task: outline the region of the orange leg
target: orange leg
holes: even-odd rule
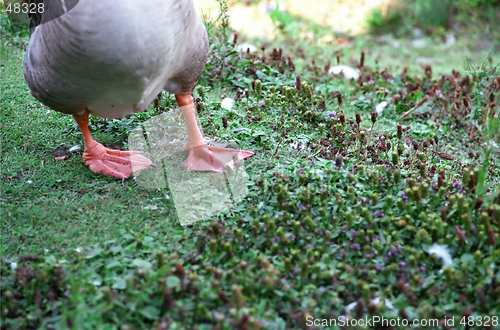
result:
[[[89,112],[87,109],[83,115],[73,115],[82,133],[84,141],[84,149],[83,158],[84,162],[93,172],[122,179],[129,178],[132,172],[138,171],[155,165],[150,160],[143,156],[137,151],[124,151],[109,149],[93,139],[88,128],[88,120]]]
[[[186,94],[175,95],[177,104],[179,105],[185,119],[188,131],[188,140],[184,148],[185,150],[189,149],[189,154],[184,163],[186,170],[199,171],[226,172],[225,165],[234,166],[233,158],[236,157],[239,161],[254,155],[252,151],[213,147],[208,145],[204,139],[197,124],[194,113],[194,103],[192,95]]]

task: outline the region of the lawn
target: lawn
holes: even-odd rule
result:
[[[183,185],[167,181],[163,187],[148,187],[140,182],[148,173],[123,181],[94,174],[82,163],[82,137],[72,117],[49,109],[32,97],[24,81],[22,61],[27,40],[26,32],[11,32],[6,16],[2,14],[1,67],[1,200],[1,329],[269,329],[340,328],[341,321],[381,318],[400,322],[396,325],[366,325],[358,328],[406,328],[404,321],[437,322],[434,328],[500,329],[500,124],[499,31],[474,17],[454,29],[418,29],[414,26],[377,33],[346,30],[332,32],[327,15],[315,22],[314,12],[301,12],[287,1],[287,13],[274,11],[260,18],[274,22],[272,34],[238,33],[238,42],[257,45],[254,53],[236,52],[231,30],[221,20],[208,23],[211,45],[206,66],[194,96],[205,137],[257,153],[238,167],[243,193],[230,184],[235,172],[219,177],[222,191],[231,190],[230,205],[209,218],[201,216],[191,225],[185,225],[174,201]],[[94,138],[109,147],[128,149],[130,133],[139,125],[160,115],[175,117],[176,109],[172,96],[162,92],[146,111],[120,120],[92,117],[90,127]],[[357,70],[357,79],[329,72],[338,64]],[[190,201],[208,198],[202,190],[186,196]],[[232,10],[255,10],[257,6],[235,5]],[[199,203],[199,215],[213,203]],[[234,106],[220,105],[226,97],[234,100]],[[458,36],[452,43],[450,31]]]

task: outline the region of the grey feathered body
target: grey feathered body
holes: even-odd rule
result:
[[[33,95],[44,104],[57,111],[69,114],[78,114],[87,109],[94,115],[110,118],[122,117],[145,109],[162,89],[174,94],[184,94],[192,91],[204,67],[208,46],[207,33],[190,0],[80,0],[75,7],[63,15],[36,28],[31,36],[25,57],[24,66],[25,79]]]

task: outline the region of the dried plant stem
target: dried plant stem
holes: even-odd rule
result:
[[[356,140],[355,150],[359,150],[358,149],[357,147],[359,138],[360,126],[361,125],[357,124]]]
[[[270,159],[275,157],[279,149],[280,145],[279,142],[278,144],[273,155],[270,157]]]
[[[321,146],[318,151],[315,153],[307,157],[306,159],[309,159],[315,156],[320,153],[323,149]]]
[[[421,106],[428,100],[428,95],[421,100],[413,107],[404,113],[399,117],[398,121],[401,121],[401,119],[413,111]]]
[[[370,132],[366,145],[365,149],[365,153],[368,151],[366,150],[369,144],[373,130],[375,122],[374,124],[373,122],[371,128]]]
[[[437,151],[433,149],[431,149],[432,152],[436,154],[441,158],[447,160],[454,160],[454,157],[452,155],[442,152]]]

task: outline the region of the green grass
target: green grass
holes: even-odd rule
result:
[[[348,53],[340,53],[341,62],[358,61],[360,49],[367,53],[362,73],[367,76],[363,83],[332,77],[313,67],[325,64],[312,54],[334,54],[335,48],[303,42],[307,53],[302,60],[287,47],[297,40],[283,40],[266,48],[266,63],[258,56],[237,54],[214,35],[207,66],[195,94],[204,134],[257,152],[244,162],[248,180],[248,197],[221,214],[185,227],[180,226],[169,188],[146,190],[133,179],[124,182],[94,174],[85,167],[79,150],[66,160],[55,161],[54,150],[83,144],[71,117],[51,111],[31,97],[22,77],[22,52],[17,41],[1,42],[1,124],[1,269],[2,327],[16,329],[54,328],[95,329],[304,329],[309,316],[331,319],[345,314],[345,306],[356,301],[359,306],[349,313],[360,319],[364,314],[412,319],[444,319],[454,315],[457,327],[465,316],[499,316],[500,203],[499,120],[492,115],[499,112],[497,74],[489,63],[472,74],[462,71],[441,81],[441,66],[427,79],[421,67],[410,67],[404,80],[391,68],[383,75],[383,52],[377,65],[372,55],[379,48],[364,41]],[[172,98],[164,93],[146,112],[119,120],[91,119],[92,136],[105,145],[127,146],[126,135],[140,123],[163,111],[172,115]],[[427,250],[435,243],[448,246],[454,263],[446,266]],[[295,73],[281,57],[272,60],[272,47],[283,47],[283,56],[292,55],[297,67]],[[234,97],[248,87],[230,111],[220,108],[221,96]],[[429,93],[429,100],[404,117],[398,137],[398,118],[421,101]],[[373,124],[372,109],[383,100],[389,104]],[[462,86],[468,105],[460,98],[453,109],[457,89],[453,82]],[[387,298],[396,308],[371,302],[374,297]],[[476,69],[484,57],[475,56],[471,61]],[[408,54],[391,52],[398,60]],[[435,82],[441,93],[430,93]],[[343,103],[332,93],[340,90]],[[302,76],[299,92],[296,74]],[[223,64],[227,57],[234,69]],[[149,205],[158,206],[156,210],[143,209]],[[343,112],[345,124],[337,121]]]
[[[164,192],[143,190],[136,186],[133,180],[122,182],[94,174],[87,169],[81,158],[81,151],[74,153],[68,160],[56,161],[53,153],[56,148],[68,148],[74,145],[83,145],[81,135],[75,133],[70,124],[73,119],[69,116],[54,112],[43,106],[30,95],[22,74],[22,52],[5,45],[2,49],[2,150],[2,219],[2,255],[7,256],[31,253],[40,253],[47,249],[52,251],[84,246],[115,237],[130,230],[139,230],[154,223],[164,222],[161,229],[166,235],[177,226],[173,204],[164,198]],[[119,142],[114,135],[95,132],[94,137],[108,145]],[[160,208],[155,211],[143,210],[143,206],[154,204]]]

